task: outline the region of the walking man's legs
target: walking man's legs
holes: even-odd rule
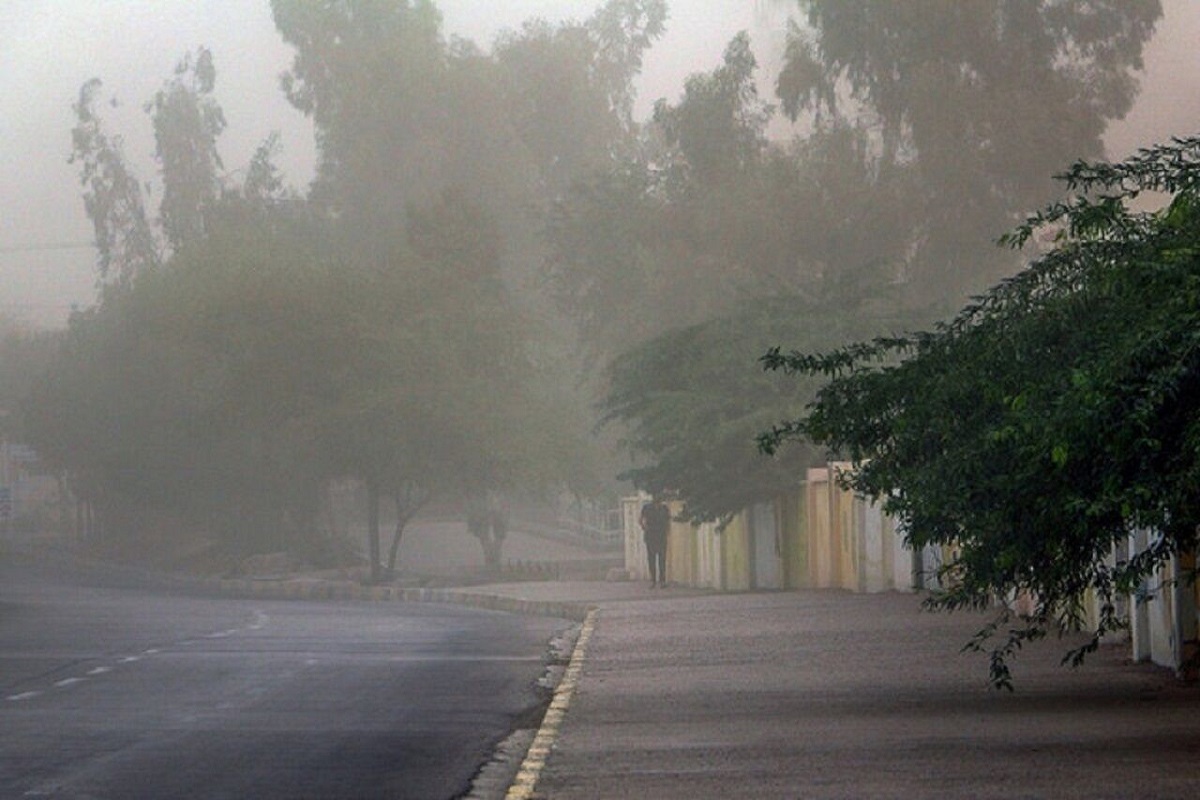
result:
[[[649,565],[649,569],[652,586],[660,586],[665,585],[665,541],[660,542],[653,539],[647,539],[646,544]]]

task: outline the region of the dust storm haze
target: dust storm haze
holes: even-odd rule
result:
[[[71,107],[83,82],[97,76],[105,82],[104,96],[118,98],[123,106],[109,111],[110,127],[124,136],[126,153],[144,181],[153,178],[153,142],[143,106],[184,53],[204,44],[212,50],[217,70],[217,97],[230,124],[219,145],[228,168],[243,166],[260,140],[275,129],[281,132],[283,145],[278,161],[288,181],[301,188],[312,178],[315,155],[311,125],[289,106],[279,90],[277,77],[290,63],[291,53],[274,28],[267,2],[198,2],[9,0],[0,19],[0,121],[5,156],[0,164],[3,217],[0,221],[0,310],[8,317],[40,327],[61,327],[72,305],[87,306],[94,298],[94,253],[75,168],[65,163],[70,151]],[[739,30],[748,29],[762,65],[778,64],[789,3],[740,0],[673,0],[665,34],[649,51],[638,85],[638,116],[645,118],[656,98],[677,99],[687,75],[715,67],[728,40]],[[1200,39],[1200,12],[1187,0],[1165,0],[1163,18],[1147,48],[1141,94],[1127,118],[1113,122],[1105,138],[1112,158],[1192,129],[1200,115],[1200,75],[1194,43]],[[586,0],[524,0],[500,3],[454,0],[437,4],[445,16],[445,34],[465,36],[486,47],[500,30],[516,28],[531,16],[557,20],[586,17],[597,4]],[[759,88],[768,94],[774,77],[764,71]]]
[[[1046,34],[1039,10],[998,24],[977,6],[956,18],[960,36],[996,37],[993,51],[963,55],[951,29],[928,66],[917,42],[933,34],[917,5],[890,5],[911,30],[912,81],[867,80],[850,69],[871,37],[837,33],[854,15],[792,23],[822,4],[763,0],[645,0],[322,4],[299,2],[11,2],[0,27],[0,193],[0,313],[12,349],[0,403],[14,439],[35,446],[66,494],[83,499],[72,526],[154,531],[180,524],[234,559],[302,550],[320,564],[363,557],[375,582],[405,569],[432,570],[406,531],[411,523],[467,529],[465,561],[537,561],[508,526],[563,522],[614,538],[624,491],[671,487],[683,493],[694,522],[721,519],[793,484],[813,452],[771,462],[748,451],[764,419],[789,417],[812,389],[760,379],[757,357],[782,340],[823,348],[877,333],[866,320],[883,309],[906,324],[928,322],[1020,267],[992,242],[1021,216],[1053,198],[1052,174],[1076,158],[1115,157],[1189,131],[1200,114],[1200,10],[1183,0],[1122,6],[1093,49],[1072,49],[1087,27]],[[788,305],[801,300],[844,310],[845,325],[814,329]],[[1005,25],[1051,42],[1026,58]],[[960,58],[995,82],[961,80]],[[735,476],[705,467],[712,461],[747,465]],[[55,342],[73,309],[80,311],[62,348]],[[662,400],[700,387],[685,405]]]
[[[1190,0],[2,0],[0,7],[0,730],[0,797],[918,797],[1197,797],[1199,695],[1159,666],[1194,676],[1200,594],[1185,580],[1196,559],[1200,271],[1200,2]],[[1160,189],[1182,185],[1165,214],[1137,212]],[[1069,203],[1059,173],[1069,167],[1083,190]]]

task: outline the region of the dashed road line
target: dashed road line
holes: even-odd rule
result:
[[[506,795],[506,800],[531,800],[536,797],[534,793],[536,785],[557,737],[563,720],[581,675],[587,645],[594,630],[596,609],[592,608],[587,613],[568,666],[555,692],[551,703],[515,778]]]
[[[238,633],[244,630],[261,630],[269,620],[268,614],[256,608],[253,620],[243,628],[235,628],[209,634],[204,638],[224,638]],[[56,682],[52,685],[57,688],[65,688],[88,680],[88,676],[99,676],[113,671],[113,666],[96,666],[88,671],[84,677],[69,677]],[[157,655],[163,652],[161,648],[153,647],[145,649],[139,654],[126,656],[116,659],[115,664],[119,665],[140,662],[145,658]],[[5,697],[6,701],[19,702],[31,699],[44,693],[40,690],[32,690]],[[189,645],[197,643],[194,638],[176,643],[176,645]]]

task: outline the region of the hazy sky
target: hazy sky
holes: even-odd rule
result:
[[[148,119],[142,109],[184,53],[204,44],[213,51],[217,72],[216,94],[230,125],[219,143],[227,170],[244,165],[255,146],[273,130],[282,132],[284,151],[279,161],[291,181],[301,187],[311,176],[313,152],[311,126],[286,103],[278,89],[277,75],[290,64],[290,51],[275,33],[267,0],[0,0],[0,243],[0,313],[40,324],[62,324],[72,303],[87,304],[92,300],[94,255],[87,246],[92,232],[83,210],[75,167],[66,163],[70,150],[71,106],[83,81],[99,76],[105,82],[103,97],[117,96],[121,106],[106,110],[110,131],[124,134],[126,154],[144,180],[153,178],[153,142]],[[728,40],[739,30],[749,28],[760,62],[775,62],[783,34],[780,0],[671,0],[668,33],[648,56],[639,88],[642,113],[656,97],[677,98],[686,75],[715,67]],[[1166,14],[1149,49],[1141,99],[1128,120],[1113,127],[1108,140],[1113,155],[1123,155],[1137,146],[1200,130],[1200,1],[1165,0]],[[441,0],[446,34],[459,34],[486,46],[498,30],[515,27],[532,15],[554,20],[586,17],[601,0]],[[769,95],[769,80],[759,88]]]

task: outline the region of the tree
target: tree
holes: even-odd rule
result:
[[[72,153],[69,163],[79,163],[81,185],[85,187],[83,196],[86,212],[93,224],[98,252],[98,282],[112,281],[117,287],[126,284],[140,273],[156,266],[161,262],[161,248],[145,210],[141,185],[126,163],[121,138],[108,136],[95,106],[96,96],[103,84],[97,77],[85,82],[73,107],[78,122],[72,131]]]
[[[724,522],[747,507],[794,489],[803,481],[805,468],[824,462],[824,453],[815,448],[795,447],[770,460],[760,457],[754,437],[774,420],[800,413],[819,385],[815,379],[801,384],[758,370],[755,358],[780,339],[834,344],[899,323],[886,312],[864,300],[856,307],[833,308],[798,296],[755,299],[733,314],[666,333],[634,348],[614,360],[608,369],[608,390],[601,403],[602,422],[622,422],[631,455],[644,462],[621,475],[651,493],[667,489],[684,502],[683,517],[694,522],[713,521]]]
[[[1075,157],[1100,157],[1105,123],[1128,112],[1138,87],[1132,73],[1142,67],[1142,50],[1162,12],[1159,0],[1070,0],[1066,2],[955,2],[951,0],[874,0],[848,3],[831,0],[799,0],[807,27],[793,25],[777,89],[785,111],[794,119],[806,111],[816,115],[845,113],[874,123],[885,175],[892,164],[912,164],[916,172],[908,203],[921,211],[911,232],[910,284],[915,301],[960,304],[967,294],[1013,272],[1018,264],[1006,254],[981,248],[1051,196],[1050,173]]]
[[[442,39],[439,14],[430,2],[315,3],[274,0],[276,27],[297,52],[283,86],[294,106],[312,117],[319,138],[320,168],[310,198],[329,218],[349,267],[378,292],[358,313],[371,325],[380,349],[403,357],[381,357],[377,383],[351,392],[331,435],[342,430],[347,469],[371,483],[369,520],[378,520],[377,502],[390,495],[420,498],[435,492],[477,496],[510,487],[514,480],[539,481],[551,470],[533,469],[531,462],[562,459],[579,464],[564,444],[579,445],[583,437],[564,434],[563,391],[541,391],[554,344],[531,341],[542,310],[529,267],[537,262],[539,218],[550,199],[575,177],[606,164],[628,134],[620,117],[644,49],[661,30],[663,8],[654,0],[611,0],[596,23],[533,23],[498,39],[490,57],[467,41]],[[383,552],[374,522],[368,548],[376,565]],[[534,409],[556,424],[530,424]],[[403,523],[394,532],[390,553],[395,554]],[[379,575],[393,569],[393,554]]]
[[[677,145],[683,167],[695,172],[698,183],[712,185],[752,166],[758,159],[765,143],[765,128],[772,112],[772,108],[759,100],[754,74],[757,62],[752,52],[748,34],[744,31],[736,35],[724,51],[723,64],[709,74],[697,73],[687,78],[683,100],[674,108],[661,99],[655,103],[654,120],[662,128],[669,145]]]
[[[541,441],[535,414],[543,407],[534,394],[536,386],[526,352],[523,324],[514,311],[500,275],[499,236],[491,219],[477,206],[454,193],[447,193],[436,205],[411,211],[406,252],[392,259],[400,268],[358,277],[373,295],[360,297],[359,314],[367,327],[366,365],[335,408],[329,430],[346,473],[366,480],[371,493],[369,519],[379,519],[374,506],[382,494],[397,500],[397,521],[386,563],[373,567],[375,580],[393,576],[403,526],[430,497],[470,497],[536,477],[536,447]],[[369,536],[369,552],[382,555],[374,521]]]
[[[345,324],[339,275],[322,256],[315,221],[301,217],[266,219],[243,210],[216,217],[223,222],[157,269],[139,275],[121,292],[109,294],[95,307],[76,313],[52,364],[27,397],[23,413],[33,445],[55,467],[69,472],[75,492],[94,507],[110,542],[122,544],[154,530],[168,530],[177,542],[197,537],[213,538],[226,552],[240,555],[285,548],[315,556],[323,544],[314,525],[324,472],[313,434],[312,414],[338,387],[345,352],[355,352],[354,328]]]
[[[346,0],[273,0],[271,6],[277,30],[295,50],[292,66],[280,79],[290,103],[313,120],[318,143],[318,172],[310,199],[352,220],[358,229],[351,241],[367,238],[364,247],[381,248],[383,240],[401,230],[408,203],[430,203],[439,192],[438,175],[446,160],[442,145],[449,139],[445,102],[447,55],[441,33],[441,15],[430,0],[372,0],[363,3]]]
[[[644,54],[664,32],[668,11],[666,0],[607,0],[585,24],[597,51],[593,59],[595,79],[605,88],[611,110],[616,112],[623,128],[631,133],[634,129],[633,106],[635,95],[633,81],[641,71]]]
[[[770,202],[757,196],[763,186],[766,110],[759,101],[753,78],[754,58],[743,33],[728,46],[722,64],[710,73],[690,76],[681,102],[673,106],[660,99],[655,108],[655,126],[643,140],[640,150],[604,169],[579,178],[555,203],[549,223],[547,271],[556,302],[577,325],[585,353],[598,364],[668,329],[694,324],[729,311],[732,299],[752,290],[758,264],[746,264],[747,255],[738,248],[776,219],[769,211],[761,216],[756,231],[752,218]]]
[[[731,41],[720,66],[706,74],[691,75],[677,104],[657,103],[654,126],[637,156],[580,181],[556,204],[548,229],[550,248],[547,270],[556,301],[576,323],[589,358],[599,364],[663,332],[729,314],[749,298],[802,294],[833,303],[854,284],[870,292],[894,282],[901,271],[913,219],[907,200],[907,171],[895,168],[885,181],[865,129],[844,123],[824,124],[805,138],[786,144],[769,143],[764,128],[770,108],[760,100],[753,79],[754,58],[744,34]]]
[[[642,158],[580,183],[558,204],[551,228],[551,275],[557,298],[576,319],[592,360],[608,366],[600,375],[601,416],[636,454],[640,464],[622,475],[643,487],[673,489],[684,501],[690,520],[725,519],[748,505],[798,485],[811,456],[797,452],[775,464],[757,458],[753,440],[763,421],[802,408],[809,394],[755,374],[751,361],[779,335],[836,345],[838,335],[876,333],[898,304],[891,289],[908,241],[901,168],[883,184],[865,130],[844,123],[829,124],[788,145],[769,144],[764,134],[767,110],[753,83],[754,59],[745,35],[738,35],[727,48],[722,64],[710,73],[691,76],[677,105],[660,102],[655,113],[662,139],[648,147]],[[789,318],[788,305],[801,309],[802,319]]]
[[[178,62],[173,75],[144,107],[153,124],[162,190],[158,220],[151,220],[146,211],[143,186],[125,162],[120,136],[109,137],[94,103],[102,84],[98,77],[85,82],[73,107],[77,122],[72,132],[73,149],[69,162],[79,164],[81,183],[85,186],[84,203],[96,233],[99,281],[125,288],[140,272],[159,267],[168,253],[204,236],[208,216],[222,194],[221,162],[216,143],[226,124],[222,110],[212,95],[217,77],[211,52],[201,46]]]
[[[495,43],[495,62],[505,80],[504,111],[535,162],[548,194],[543,203],[566,190],[572,181],[612,166],[614,155],[629,153],[637,127],[632,119],[633,80],[640,71],[644,53],[665,30],[666,4],[661,0],[608,0],[587,21],[553,25],[542,20],[527,21],[519,31],[502,34]]]
[[[1200,335],[1200,137],[1148,149],[1120,164],[1077,162],[1062,178],[1072,198],[1030,218],[1005,240],[1018,247],[1045,230],[1059,230],[1054,249],[944,323],[929,331],[852,345],[820,355],[771,350],[764,360],[768,369],[830,378],[804,416],[773,428],[759,440],[768,453],[801,436],[826,445],[857,466],[845,479],[855,491],[879,501],[902,522],[911,546],[951,545],[957,555],[941,570],[946,586],[926,603],[934,609],[983,608],[1019,592],[1036,598],[1035,611],[1023,616],[1004,606],[969,646],[990,651],[993,683],[1012,687],[1007,659],[1023,642],[1043,636],[1061,623],[1080,624],[1079,603],[1089,589],[1100,600],[1101,612],[1088,643],[1066,655],[1075,664],[1122,624],[1117,603],[1173,557],[1195,552],[1200,521]],[[1146,191],[1171,194],[1170,205],[1158,212],[1133,212],[1128,205]],[[1153,544],[1130,557],[1124,553],[1134,530],[1152,530]]]
[[[26,440],[19,409],[25,398],[50,364],[60,337],[57,332],[41,332],[28,330],[14,319],[0,315],[0,438],[13,442]]]
[[[153,122],[156,144],[156,154],[163,181],[163,195],[160,205],[160,224],[170,246],[175,250],[202,237],[206,229],[206,215],[216,203],[221,191],[219,171],[223,166],[215,144],[226,125],[223,112],[211,95],[215,86],[216,75],[211,52],[200,46],[195,53],[186,55],[177,65],[174,74],[144,107]]]

